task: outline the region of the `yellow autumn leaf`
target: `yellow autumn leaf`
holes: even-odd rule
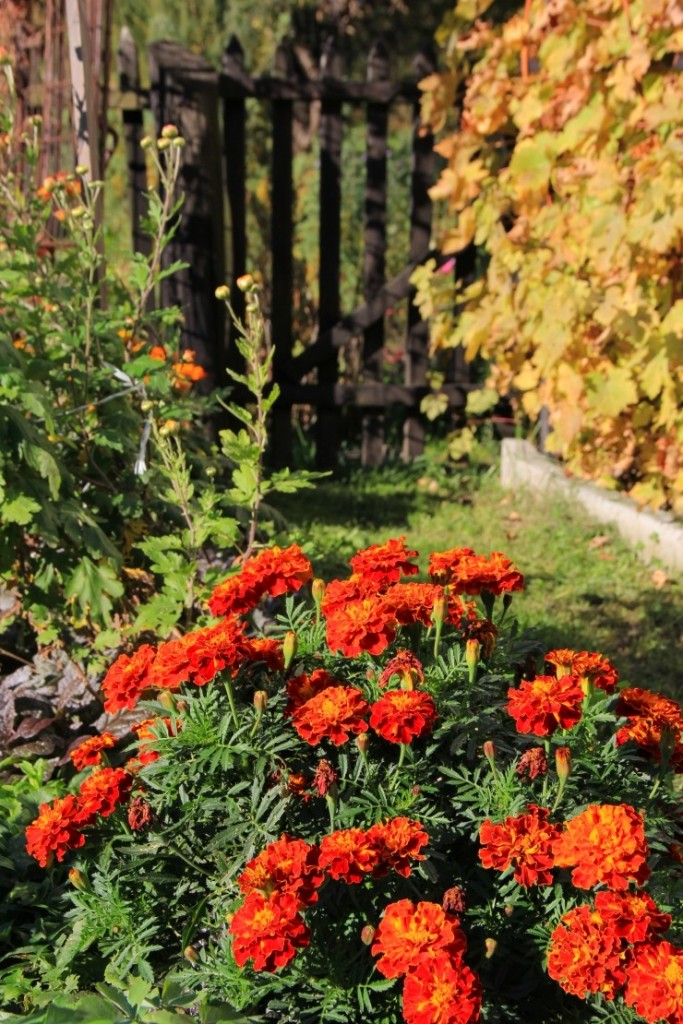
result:
[[[659,395],[669,378],[669,363],[666,350],[662,347],[645,366],[640,376],[640,385],[643,392],[649,399],[653,400]]]
[[[613,367],[607,372],[600,374],[592,374],[589,380],[587,395],[590,406],[602,415],[613,418],[617,416],[629,406],[636,403],[638,397],[637,390],[629,370],[623,367]]]

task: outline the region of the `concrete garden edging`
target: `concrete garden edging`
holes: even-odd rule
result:
[[[644,509],[631,499],[623,495],[607,491],[594,484],[572,476],[567,476],[559,463],[540,453],[527,441],[505,437],[502,442],[501,483],[504,488],[524,487],[543,495],[561,495],[571,502],[582,506],[591,518],[614,526],[627,542],[637,547],[637,553],[646,561],[657,560],[671,574],[683,576],[683,525],[668,513]]]

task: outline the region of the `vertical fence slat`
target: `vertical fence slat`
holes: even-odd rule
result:
[[[230,242],[227,254],[228,259],[227,278],[230,288],[230,302],[238,317],[243,318],[245,310],[245,295],[236,286],[236,280],[247,271],[246,184],[246,98],[226,98],[223,103],[223,129],[225,180],[228,208]],[[239,40],[233,34],[222,56],[221,70],[224,75],[240,80],[244,70],[244,53]],[[226,365],[235,372],[242,372],[244,361],[237,349],[235,342],[236,329],[231,323],[228,327],[228,342],[226,354]]]
[[[271,323],[272,327],[272,340],[275,347],[274,364],[274,379],[282,382],[284,369],[292,355],[293,225],[292,219],[293,201],[293,143],[292,139],[293,115],[293,102],[288,100],[274,100],[272,104],[272,211],[271,215],[272,285]],[[292,439],[291,406],[279,406],[273,409],[271,440],[271,454],[274,464],[280,467],[290,465],[292,457]],[[290,80],[294,74],[294,56],[291,42],[284,40],[277,48],[274,64],[274,77]]]
[[[157,133],[165,123],[175,123],[185,141],[178,188],[185,197],[176,234],[166,250],[166,261],[182,260],[189,266],[162,281],[161,300],[163,305],[179,305],[184,315],[181,336],[182,347],[195,351],[197,362],[207,371],[207,377],[200,384],[200,390],[207,391],[224,383],[225,347],[225,319],[223,306],[214,298],[215,287],[225,282],[223,203],[215,200],[223,194],[218,106],[217,75],[209,63],[175,43],[153,43],[149,48],[150,92]]]
[[[385,282],[387,170],[388,105],[369,103],[367,109],[365,212],[364,240],[365,244],[364,273],[364,297],[367,302],[379,291]],[[361,461],[363,465],[378,465],[382,462],[384,443],[384,412],[372,411],[362,417]],[[363,359],[364,377],[366,381],[380,382],[382,378],[384,337],[384,317],[364,330]],[[373,45],[368,57],[367,80],[371,82],[389,80],[389,54],[381,40]]]
[[[320,255],[319,278],[319,331],[323,332],[333,326],[340,317],[341,186],[342,117],[340,101],[326,99],[322,101],[320,135],[321,139],[319,249]],[[317,407],[316,460],[320,468],[332,468],[336,463],[338,451],[341,413],[340,409],[330,405]],[[340,77],[341,60],[331,40],[323,56],[321,67],[322,77]],[[318,378],[319,384],[335,384],[338,379],[338,361],[336,352],[319,364]]]
[[[410,224],[410,262],[422,260],[429,250],[430,242],[432,210],[428,190],[434,180],[434,170],[433,135],[420,133],[420,102],[415,104],[414,115]],[[413,301],[415,293],[413,289],[409,297],[408,328],[406,343],[405,376],[405,385],[422,385],[426,383],[428,363],[428,325],[421,317]],[[424,448],[425,430],[424,419],[415,411],[408,416],[404,424],[403,447],[403,458],[408,460],[422,453]],[[435,70],[435,61],[432,49],[426,47],[417,54],[413,64],[414,75],[418,81]]]
[[[137,94],[140,86],[139,60],[137,48],[131,33],[127,26],[122,26],[117,56],[119,87],[122,94],[128,93],[130,97],[122,113],[123,131],[131,206],[133,251],[148,255],[151,250],[151,238],[142,229],[142,220],[147,214],[147,203],[145,197],[148,188],[145,155],[140,143],[143,136],[143,110],[139,105],[133,106],[133,95]]]
[[[457,254],[455,261],[454,280],[455,284],[470,283],[474,278],[476,267],[476,246],[471,242],[466,248]],[[447,381],[456,384],[469,384],[471,379],[470,365],[465,358],[465,349],[459,345],[454,348],[447,372]],[[457,301],[456,303],[456,316],[457,314]]]

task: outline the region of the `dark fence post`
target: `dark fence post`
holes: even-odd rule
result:
[[[199,386],[204,392],[224,383],[225,347],[225,323],[224,306],[215,299],[215,287],[225,282],[223,196],[220,137],[218,115],[218,76],[209,63],[175,43],[159,42],[149,47],[149,63],[151,86],[151,103],[158,133],[165,122],[175,124],[186,141],[180,173],[179,190],[184,196],[178,230],[166,252],[167,262],[182,260],[189,266],[162,281],[161,303],[179,305],[185,315],[181,335],[183,347],[194,350],[197,362],[207,371],[207,377]]]
[[[130,30],[124,25],[121,30],[117,59],[120,92],[122,97],[122,112],[123,132],[131,202],[133,251],[148,255],[151,249],[151,240],[148,234],[142,230],[141,223],[147,212],[147,202],[145,196],[148,189],[145,154],[140,145],[143,134],[143,112],[139,99],[140,80],[138,51]]]
[[[229,264],[226,268],[226,280],[230,288],[230,302],[239,319],[244,318],[245,306],[244,293],[236,287],[236,280],[247,272],[246,194],[246,100],[243,96],[225,98],[223,104],[223,127],[225,179],[228,206],[230,245],[227,255]],[[222,56],[221,68],[222,74],[238,81],[244,76],[244,53],[239,41],[233,34]],[[229,368],[237,372],[243,372],[244,361],[237,349],[235,342],[236,329],[232,323],[228,325],[228,342],[225,362]]]
[[[342,121],[340,100],[323,98],[321,111],[320,196],[319,244],[320,259],[319,272],[319,333],[323,332],[333,327],[340,317],[341,177]],[[340,422],[340,409],[330,403],[317,406],[316,458],[319,468],[325,469],[335,467],[339,445]],[[331,38],[323,56],[321,65],[322,79],[340,77],[341,61],[335,50],[335,39]],[[336,352],[322,360],[318,368],[318,384],[334,386],[338,379],[338,358]]]
[[[275,347],[274,362],[274,378],[277,383],[284,380],[286,367],[291,359],[292,352],[293,228],[292,216],[293,202],[293,101],[275,98],[272,102],[272,171],[271,194],[272,199],[271,226],[272,271],[271,278],[271,315],[272,341]],[[272,415],[271,453],[274,464],[280,467],[288,466],[292,460],[292,438],[291,405],[283,403],[274,407]],[[285,39],[277,47],[274,64],[274,77],[290,81],[294,78],[294,54],[291,42]]]
[[[369,103],[367,109],[365,216],[364,299],[369,302],[385,283],[387,167],[388,104]],[[363,465],[379,465],[384,453],[384,413],[374,409],[362,418],[361,461]],[[383,370],[384,316],[364,330],[363,359],[364,380],[381,383]],[[389,62],[388,53],[382,41],[376,41],[368,55],[367,82],[385,81],[389,79]]]
[[[434,180],[434,170],[433,135],[421,130],[420,115],[419,99],[415,104],[414,118],[410,226],[410,262],[423,260],[429,251],[430,244],[432,209],[428,191]],[[428,324],[422,320],[413,300],[415,292],[412,288],[409,298],[408,328],[406,344],[405,385],[425,385],[427,380],[428,356]],[[422,453],[424,448],[425,426],[423,417],[415,410],[405,419],[402,457],[408,460]],[[413,64],[414,75],[417,81],[435,71],[435,60],[431,48],[424,48],[417,54]]]

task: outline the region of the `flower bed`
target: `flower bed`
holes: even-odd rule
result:
[[[35,969],[34,1006],[67,981],[73,994],[108,980],[97,999],[111,999],[112,978],[127,991],[142,981],[172,1022],[184,1006],[204,1020],[354,1021],[363,1019],[414,1024],[465,1024],[476,1021],[682,1021],[683,1011],[682,815],[675,794],[675,774],[683,769],[683,714],[675,702],[639,687],[620,686],[616,666],[598,652],[540,651],[517,630],[508,608],[524,577],[502,553],[481,557],[464,548],[431,554],[428,582],[414,582],[417,555],[399,538],[357,553],[348,579],[322,583],[298,547],[264,550],[215,589],[209,608],[219,619],[177,639],[119,656],[102,683],[107,711],[142,709],[131,750],[118,750],[109,734],[88,738],[71,755],[77,774],[65,794],[44,807],[27,831],[27,851],[56,876],[67,865],[72,885],[65,925],[53,923],[54,949]],[[272,636],[254,636],[248,619],[263,598],[287,594],[286,610]]]

